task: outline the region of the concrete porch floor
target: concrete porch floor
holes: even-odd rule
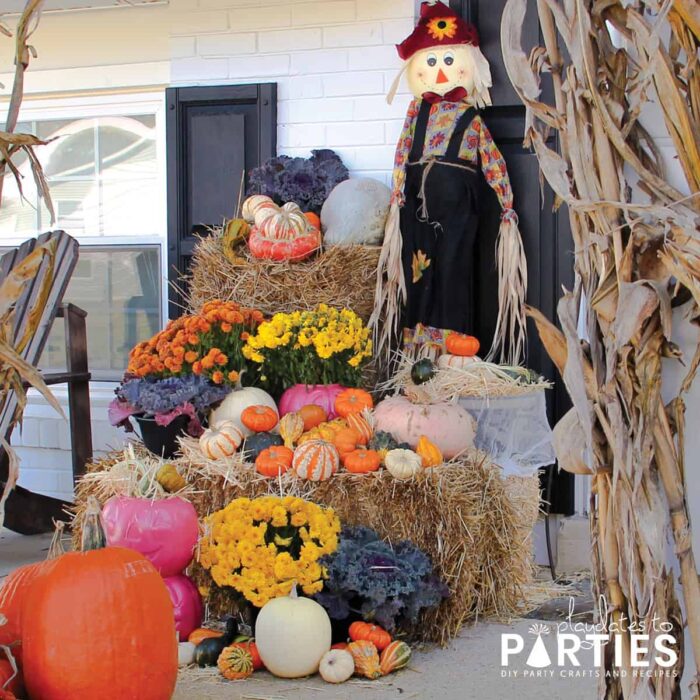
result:
[[[562,678],[559,669],[554,669],[552,676],[523,678],[522,671],[515,677],[503,677],[500,662],[501,634],[516,632],[528,640],[528,629],[537,620],[521,619],[508,624],[484,622],[465,628],[447,649],[429,647],[416,651],[408,669],[378,681],[364,681],[356,679],[337,687],[324,683],[319,677],[287,681],[275,678],[266,673],[257,673],[246,681],[232,682],[222,680],[215,669],[204,671],[198,670],[181,672],[174,700],[312,700],[316,698],[324,700],[388,700],[395,698],[418,700],[500,700],[513,697],[519,700],[545,700],[563,698],[570,700],[596,700],[596,681],[593,677]],[[19,566],[45,559],[50,543],[51,535],[25,537],[3,530],[0,534],[0,586],[6,575]]]

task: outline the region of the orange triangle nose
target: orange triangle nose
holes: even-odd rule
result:
[[[439,69],[436,80],[436,83],[439,84],[449,82],[449,80],[445,73],[444,73],[442,69]]]

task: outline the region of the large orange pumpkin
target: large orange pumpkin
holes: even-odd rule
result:
[[[84,534],[85,551],[67,553],[48,563],[26,592],[22,624],[25,679],[29,696],[43,700],[123,700],[128,697],[143,700],[170,700],[177,680],[178,654],[173,607],[166,586],[154,566],[142,555],[132,550],[118,547],[104,547],[105,538],[99,523],[99,507],[92,498]]]

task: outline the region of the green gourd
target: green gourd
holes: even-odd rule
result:
[[[279,446],[283,444],[283,440],[280,435],[267,432],[263,432],[253,434],[246,438],[243,447],[246,461],[254,462],[262,451],[273,446]]]
[[[238,624],[234,618],[229,618],[226,623],[226,631],[222,636],[203,639],[197,646],[194,653],[194,659],[199,667],[216,666],[219,657],[224,648],[232,644],[238,632]]]

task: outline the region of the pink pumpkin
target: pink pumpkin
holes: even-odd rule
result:
[[[415,449],[421,436],[425,436],[440,449],[445,458],[452,459],[469,448],[473,447],[475,434],[475,422],[471,415],[458,404],[445,403],[431,404],[415,404],[401,395],[382,400],[374,409],[374,416],[376,423],[376,430],[388,432],[399,442],[405,442]]]
[[[191,633],[196,629],[201,626],[203,617],[203,607],[201,597],[195,584],[189,577],[181,574],[163,578],[173,603],[176,627],[180,641],[186,641]]]
[[[179,573],[186,568],[192,559],[199,534],[198,517],[193,505],[188,501],[179,497],[154,499],[114,496],[105,504],[102,514],[106,536],[110,545],[133,549],[145,556],[157,569],[162,576],[172,576]]]
[[[337,415],[334,408],[336,397],[346,388],[338,384],[320,385],[310,385],[298,384],[291,387],[284,392],[279,402],[279,410],[280,416],[297,411],[304,406],[312,404],[320,406],[326,411],[329,420],[334,419]]]

